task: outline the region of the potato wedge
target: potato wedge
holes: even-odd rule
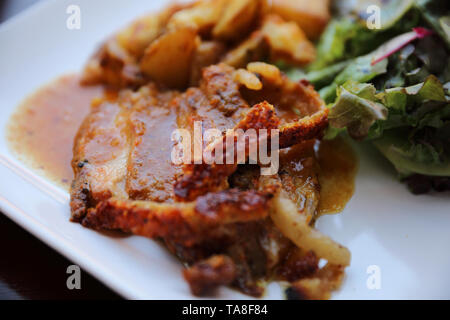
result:
[[[242,37],[249,33],[252,25],[258,16],[260,11],[262,0],[228,0],[222,16],[213,30],[213,36],[218,39],[227,40],[233,40],[237,37]]]
[[[187,26],[177,29],[170,30],[154,41],[146,50],[140,64],[141,70],[146,76],[171,88],[184,88],[187,86],[189,79],[193,54],[197,45],[197,32],[195,28]]]
[[[271,12],[276,13],[288,21],[295,21],[304,31],[310,39],[318,39],[329,21],[331,16],[329,7],[330,5],[330,0],[272,0]]]
[[[314,46],[307,38],[305,34],[295,22],[285,22],[283,19],[276,15],[270,15],[266,17],[263,26],[262,31],[271,49],[272,61],[283,60],[289,63],[300,65],[308,64],[314,60],[316,56],[316,51]]]
[[[236,68],[244,68],[249,62],[256,61],[265,61],[268,57],[269,48],[266,43],[263,36],[262,32],[256,31],[249,38],[227,53],[223,58],[222,62]]]
[[[177,12],[171,19],[169,23],[169,28],[178,28],[184,26],[192,26],[198,28],[199,33],[203,33],[202,34],[210,32],[211,30],[219,20],[225,6],[228,0],[204,0],[196,3],[190,8]]]
[[[152,41],[156,39],[160,33],[161,24],[159,18],[157,14],[153,14],[139,19],[135,21],[132,25],[122,31],[118,33],[117,38],[119,44],[131,54],[137,58],[140,58],[143,54],[146,48],[150,45]]]
[[[175,13],[184,8],[184,6],[177,5],[173,5],[159,13],[153,13],[142,17],[133,22],[133,23],[117,34],[117,38],[118,44],[122,47],[131,55],[137,59],[141,58],[145,50],[162,32],[169,20]]]

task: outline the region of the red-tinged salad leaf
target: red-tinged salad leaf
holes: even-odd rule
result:
[[[412,86],[423,82],[431,75],[436,76],[440,82],[445,84],[450,81],[450,57],[449,52],[437,34],[432,35],[413,42],[408,45],[388,58],[389,63],[386,73],[376,78],[373,82],[379,91],[391,88],[404,87]]]
[[[413,41],[418,39],[422,39],[433,34],[432,31],[422,27],[418,27],[413,29],[413,31],[400,35],[389,41],[380,47],[373,55],[371,64],[374,65],[391,56],[395,53],[399,51]]]
[[[437,34],[438,33],[450,51],[450,5],[448,0],[416,0],[416,6],[419,10],[424,20],[434,29]]]

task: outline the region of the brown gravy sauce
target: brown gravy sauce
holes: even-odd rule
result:
[[[79,85],[79,77],[75,75],[65,75],[46,85],[24,100],[12,116],[7,129],[7,136],[10,147],[19,159],[43,176],[51,180],[63,188],[68,189],[73,178],[73,173],[71,167],[73,140],[83,120],[89,112],[92,99],[101,96],[103,91],[103,87],[83,87]]]
[[[343,137],[339,137],[331,141],[322,141],[318,146],[316,154],[320,167],[319,181],[321,186],[320,199],[318,213],[319,215],[339,213],[344,210],[346,205],[353,195],[355,190],[355,179],[358,169],[358,159],[356,154],[349,143]]]
[[[24,162],[40,174],[53,181],[68,190],[74,175],[71,166],[73,141],[80,125],[89,112],[92,99],[101,96],[103,92],[103,87],[83,87],[79,85],[79,79],[77,75],[65,75],[45,86],[29,97],[20,105],[10,120],[7,133],[10,146],[20,160]],[[322,141],[317,148],[317,156],[321,169],[320,173],[321,195],[319,210],[319,214],[329,214],[341,212],[354,193],[355,186],[354,181],[357,171],[357,158],[350,145],[342,138],[338,138],[332,141]]]

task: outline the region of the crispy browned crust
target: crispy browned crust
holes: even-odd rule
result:
[[[203,296],[208,295],[214,292],[214,290],[221,286],[230,285],[235,280],[237,273],[235,264],[232,259],[224,255],[219,255],[217,256],[213,256],[206,260],[198,262],[191,267],[184,270],[183,274],[190,287],[192,294],[199,296]]]
[[[187,246],[191,246],[207,239],[212,235],[214,229],[227,225],[240,222],[248,222],[265,218],[268,214],[270,194],[264,194],[254,191],[242,192],[232,189],[217,193],[211,193],[198,198],[196,202],[177,204],[163,204],[147,201],[127,201],[110,199],[99,203],[95,209],[91,209],[82,221],[83,226],[98,230],[117,230],[153,238],[167,238]]]
[[[320,139],[328,125],[328,109],[325,108],[309,117],[302,118],[302,119],[293,123],[285,124],[280,127],[280,148],[282,149],[287,148],[305,141],[313,139]]]
[[[199,196],[207,193],[216,191],[226,187],[226,180],[237,168],[237,163],[233,164],[198,164],[187,165],[184,170],[184,175],[175,185],[175,195],[178,201],[190,201],[194,200]],[[256,129],[254,130],[267,129],[270,134],[270,130],[278,128],[279,120],[275,113],[275,108],[266,102],[264,102],[253,107],[239,123],[232,132],[228,133],[218,142],[223,144],[223,155],[226,156],[226,139],[228,134],[233,134],[237,130],[241,130]],[[236,150],[236,144],[234,144],[234,150]],[[248,150],[246,150],[247,155],[248,157]]]
[[[290,250],[286,255],[280,265],[277,271],[280,277],[290,282],[294,282],[300,279],[313,276],[319,269],[318,265],[319,261],[318,257],[312,251],[305,253],[300,250],[300,249],[296,248]]]
[[[309,140],[322,138],[321,137],[328,124],[328,109],[324,108],[311,116],[303,118],[295,122],[279,126],[280,121],[276,115],[273,107],[266,102],[264,102],[251,109],[244,119],[238,125],[234,130],[263,129],[271,130],[279,128],[279,143],[280,149],[285,149]],[[224,180],[236,171],[237,165],[218,164],[208,165],[203,163],[198,165],[189,165],[185,166],[184,175],[175,185],[175,195],[178,201],[192,201],[198,196],[211,191],[216,191],[226,187]],[[226,155],[226,150],[222,153]]]

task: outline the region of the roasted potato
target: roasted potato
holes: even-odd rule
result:
[[[268,57],[269,47],[268,47],[263,35],[261,31],[256,31],[246,40],[241,43],[235,48],[228,52],[223,58],[222,62],[227,64],[236,68],[242,68],[246,66],[249,62],[256,61],[265,61]]]
[[[169,23],[169,28],[185,26],[191,26],[196,27],[201,34],[209,33],[211,30],[219,20],[221,15],[228,0],[204,0],[196,3],[190,8],[185,9],[178,12],[172,17]]]
[[[289,21],[295,21],[304,31],[310,39],[318,39],[331,17],[329,8],[330,4],[330,0],[272,0],[271,12],[275,13]]]
[[[89,60],[85,66],[81,80],[82,84],[87,85],[93,85],[102,83],[116,88],[129,87],[136,87],[145,83],[145,80],[139,68],[139,61],[146,49],[163,31],[168,21],[174,13],[185,8],[185,5],[173,5],[159,13],[155,13],[141,17],[105,42]]]
[[[150,14],[139,19],[110,39],[102,47],[91,59],[86,66],[83,79],[84,83],[89,84],[103,83],[117,87],[136,87],[148,80],[154,80],[172,88],[182,89],[189,85],[197,85],[203,68],[220,61],[237,68],[245,68],[249,62],[264,61],[276,62],[280,60],[300,66],[311,62],[315,57],[315,49],[296,22],[285,22],[279,15],[268,14],[270,9],[268,0],[201,0],[185,5],[173,5],[159,13]],[[276,0],[272,9],[278,6],[294,5],[288,1],[280,2]],[[315,9],[317,4],[311,4]]]
[[[145,50],[151,43],[151,42],[157,38],[160,32],[160,22],[157,14],[148,16],[147,16],[137,20],[130,26],[122,31],[117,35],[117,39],[120,45],[129,52],[129,53],[138,58],[142,56]]]
[[[308,64],[314,60],[316,56],[316,51],[314,46],[307,38],[305,34],[295,22],[285,22],[283,19],[276,15],[268,15],[265,19],[263,26],[262,31],[271,49],[271,61],[282,60],[292,64],[301,65]]]
[[[161,34],[169,20],[175,13],[185,8],[179,5],[173,5],[159,13],[153,13],[142,17],[138,19],[129,26],[117,34],[117,40],[119,45],[123,48],[131,55],[138,59],[140,59],[144,53],[145,49]]]
[[[144,74],[153,80],[161,83],[171,88],[183,88],[187,86],[189,79],[193,54],[197,45],[197,32],[195,28],[187,26],[176,29],[170,30],[154,41],[146,50],[140,64],[141,70]]]
[[[220,19],[213,30],[213,36],[218,39],[227,40],[234,40],[238,37],[248,34],[252,25],[259,16],[262,3],[262,0],[228,0]]]

